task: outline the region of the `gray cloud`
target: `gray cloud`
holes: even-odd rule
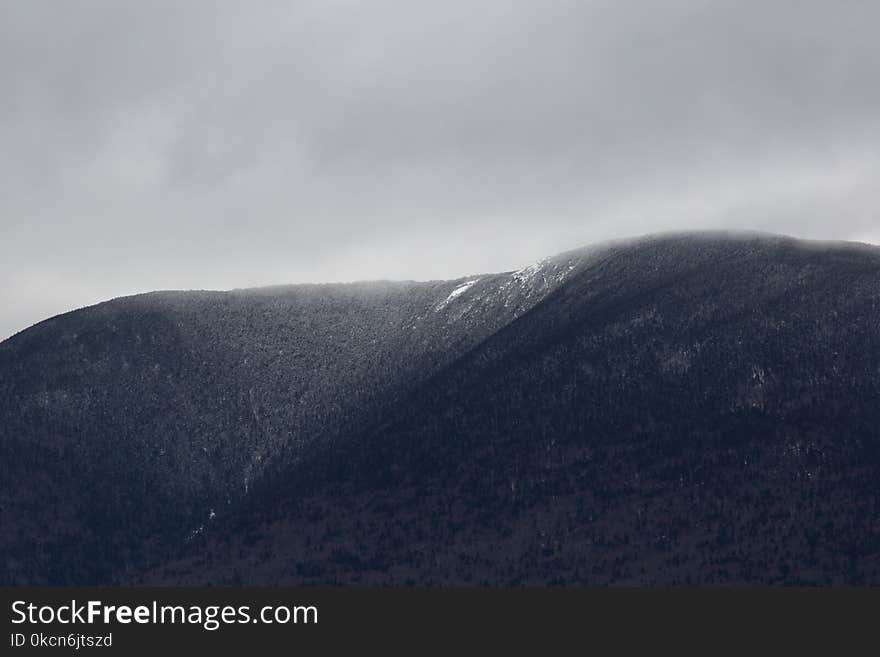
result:
[[[0,338],[52,314],[117,295],[160,288],[226,288],[270,283],[367,278],[431,278],[518,267],[542,255],[603,239],[666,229],[751,228],[810,237],[880,241],[880,85],[880,51],[874,33],[880,21],[880,4],[872,0],[811,0],[521,1],[305,0],[298,2],[167,2],[11,0],[0,5],[0,308]]]

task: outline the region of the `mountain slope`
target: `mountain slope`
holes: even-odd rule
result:
[[[442,282],[291,286],[229,292],[164,292],[119,299],[47,320],[0,344],[0,550],[0,583],[99,583],[111,580],[147,559],[156,560],[213,520],[236,508],[254,483],[300,458],[310,447],[374,422],[412,388],[539,301],[578,268],[577,255],[568,254],[523,271]]]
[[[152,583],[571,584],[851,584],[880,582],[880,249],[845,244],[814,245],[771,236],[676,236],[612,245],[585,256],[577,270],[542,301],[440,371],[375,426],[329,442],[290,469],[284,482],[255,492],[241,513],[216,525],[192,544],[184,558],[155,567],[131,581]]]

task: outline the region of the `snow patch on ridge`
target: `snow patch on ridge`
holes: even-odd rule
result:
[[[453,290],[444,301],[437,306],[437,310],[441,310],[449,303],[456,298],[464,293],[480,280],[475,278],[474,280],[468,281],[460,285]]]
[[[548,260],[546,258],[537,261],[521,269],[514,272],[511,277],[517,281],[523,283],[528,281],[535,277],[542,269]]]

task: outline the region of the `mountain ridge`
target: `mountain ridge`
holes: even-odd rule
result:
[[[41,453],[42,469],[67,482],[72,498],[90,497],[90,503],[65,514],[80,517],[102,513],[81,521],[82,527],[124,527],[121,552],[137,550],[157,530],[169,545],[199,529],[205,519],[235,506],[270,462],[293,460],[310,442],[371,420],[405,390],[542,297],[550,285],[537,277],[515,282],[515,272],[428,283],[363,283],[295,286],[230,292],[159,292],[121,298],[46,320],[0,344],[0,417],[8,481],[27,476],[12,466],[21,453]],[[101,495],[108,498],[123,490],[123,499],[108,503],[74,482],[69,463],[87,472],[87,479],[105,481]],[[44,514],[32,507],[17,510],[6,524],[27,523]],[[13,490],[0,491],[7,514],[18,506]],[[29,533],[32,547],[53,530],[45,525]],[[152,530],[130,527],[133,515],[140,515]],[[58,545],[44,561],[58,561],[57,553],[70,548]],[[138,493],[126,489],[126,480],[141,481]],[[106,528],[88,534],[101,544]],[[456,294],[466,279],[468,294]],[[123,569],[141,557],[123,559]],[[94,577],[109,578],[108,570]],[[26,551],[13,546],[10,553]]]
[[[184,553],[237,539],[219,528],[237,526],[249,512],[283,528],[289,488],[323,508],[363,506],[358,495],[326,492],[356,484],[398,506],[401,480],[427,500],[439,489],[455,500],[456,467],[534,494],[534,450],[523,431],[551,440],[548,453],[617,450],[633,435],[643,436],[645,454],[676,426],[716,432],[688,406],[711,410],[723,433],[789,422],[775,407],[774,385],[784,403],[799,408],[798,394],[839,398],[839,381],[808,382],[832,367],[858,371],[854,358],[836,365],[784,326],[798,321],[822,340],[848,355],[858,344],[869,365],[877,349],[867,324],[877,319],[877,276],[880,249],[852,243],[809,243],[779,236],[722,233],[657,235],[602,244],[549,257],[516,271],[421,283],[400,282],[284,286],[241,291],[193,293],[160,292],[125,298],[47,320],[0,346],[0,387],[4,480],[27,486],[28,478],[59,488],[54,498],[41,497],[33,484],[25,495],[0,490],[4,526],[21,525],[20,536],[0,546],[6,554],[4,582],[234,582],[236,567],[246,583],[262,581],[257,567],[227,555],[224,567],[198,575]],[[371,568],[342,568],[329,557],[303,559],[305,571],[293,573],[269,558],[269,582],[399,581],[399,575]],[[748,373],[762,384],[744,383],[731,373],[747,370],[743,355],[764,353],[757,336],[778,341],[781,356],[803,350],[816,371],[807,371],[793,358],[783,364],[793,373],[804,372],[804,391],[777,381],[774,368]],[[480,483],[468,478],[460,487],[472,495],[461,504],[493,506],[517,536],[523,521]],[[409,559],[409,577],[417,582],[465,582],[443,569],[433,572]],[[622,416],[622,398],[637,406],[667,397],[691,424],[658,408]],[[541,582],[534,569],[519,565],[519,580],[487,569],[481,574],[491,583]],[[849,383],[853,403],[861,403],[876,381],[871,370]],[[483,538],[465,544],[471,559],[505,540]],[[245,530],[264,551],[279,553],[278,540]],[[255,511],[253,500],[277,499],[281,512]],[[394,526],[400,519],[365,509],[363,517]],[[722,341],[678,344],[694,330]],[[91,486],[110,475],[94,494],[75,482],[78,468]],[[566,582],[582,581],[566,562],[556,575]],[[316,535],[328,529],[307,518],[298,529]],[[358,553],[343,535],[328,550]],[[179,563],[188,576],[168,574],[160,564]],[[779,325],[765,325],[753,316],[759,307]],[[447,511],[415,501],[429,518]],[[705,375],[705,360],[716,359],[717,377]],[[856,283],[854,301],[847,301],[843,282]],[[436,480],[433,470],[448,473],[426,489],[417,479]],[[541,383],[520,390],[516,376]],[[599,472],[605,491],[620,485]],[[511,470],[532,473],[522,479],[497,473]],[[858,323],[838,326],[837,311]],[[697,372],[701,386],[680,377]],[[511,444],[512,456],[491,445]],[[795,294],[806,310],[785,301]],[[417,517],[411,524],[430,534]],[[824,421],[809,420],[827,433]]]

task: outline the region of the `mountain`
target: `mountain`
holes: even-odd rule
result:
[[[119,300],[50,320],[0,344],[3,527],[4,579],[13,582],[119,582],[155,584],[393,584],[397,585],[816,584],[880,584],[880,248],[845,243],[819,244],[766,235],[681,234],[608,244],[551,258],[518,272],[441,282],[305,286],[226,293],[164,293]]]
[[[306,285],[223,292],[162,292],[119,299],[49,319],[0,344],[0,528],[0,578],[0,582],[44,584],[98,583],[111,581],[145,560],[155,560],[200,531],[209,521],[235,510],[255,482],[297,460],[313,446],[375,422],[413,388],[535,304],[576,270],[577,258],[570,253],[518,272],[427,283],[372,282],[341,285]]]

